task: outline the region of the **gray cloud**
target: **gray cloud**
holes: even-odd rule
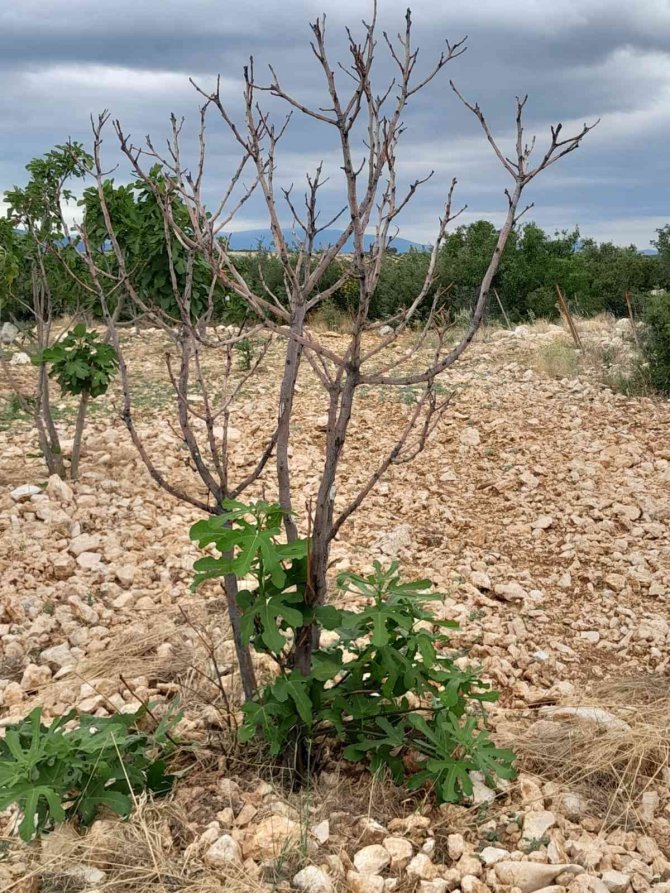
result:
[[[646,248],[657,227],[670,218],[667,144],[670,122],[670,7],[667,0],[646,0],[644,12],[625,0],[513,0],[478,0],[478,4],[417,0],[414,11],[415,37],[424,66],[441,50],[443,38],[469,35],[467,54],[452,63],[407,112],[405,146],[399,151],[400,169],[406,181],[435,168],[435,174],[402,220],[403,236],[429,241],[451,177],[458,176],[460,200],[469,204],[464,222],[485,215],[496,221],[504,207],[505,177],[473,120],[447,88],[451,76],[468,97],[477,98],[502,141],[511,137],[514,94],[529,92],[528,129],[537,132],[540,146],[550,123],[561,119],[575,126],[599,116],[602,123],[579,151],[554,168],[532,189],[533,219],[550,230],[581,224],[584,233]],[[84,0],[48,4],[35,0],[0,7],[0,72],[4,81],[0,102],[0,189],[22,182],[25,161],[69,137],[86,141],[90,138],[89,116],[107,107],[137,139],[149,131],[157,140],[166,135],[169,112],[187,116],[186,129],[196,126],[197,97],[186,79],[190,74],[207,85],[219,70],[225,77],[225,94],[232,109],[238,109],[240,68],[253,53],[260,73],[272,61],[287,87],[310,102],[324,102],[323,85],[309,47],[308,21],[325,9],[334,56],[344,51],[343,25],[357,25],[371,5],[360,0],[246,0],[241,4],[223,0],[122,0],[106,5]],[[305,173],[323,158],[333,177],[323,194],[325,217],[337,207],[339,178],[336,142],[330,129],[294,116],[280,153],[279,180],[300,187]],[[211,122],[208,196],[214,201],[237,156],[221,125]],[[393,33],[402,25],[405,0],[382,0],[381,25]],[[235,227],[258,226],[265,220],[259,203],[251,201]],[[383,81],[391,69],[380,41],[379,74]],[[109,163],[118,161],[109,132]],[[124,180],[130,175],[121,168],[116,176]]]

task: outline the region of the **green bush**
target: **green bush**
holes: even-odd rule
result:
[[[75,710],[57,718],[48,727],[41,724],[41,708],[36,708],[20,723],[6,727],[5,736],[0,742],[0,813],[12,804],[17,804],[24,816],[18,828],[21,838],[28,841],[38,833],[48,830],[57,822],[76,817],[82,824],[91,824],[102,806],[124,817],[131,812],[133,794],[146,790],[164,794],[172,786],[173,777],[166,772],[165,757],[171,749],[170,729],[180,717],[174,714],[164,719],[152,734],[138,731],[137,724],[147,712],[146,707],[133,714],[119,714],[106,718],[78,714]]]
[[[670,393],[670,294],[650,296],[647,306],[645,317],[645,325],[642,344],[644,357],[647,365],[647,374],[650,381],[657,390],[663,393]]]
[[[367,604],[356,612],[328,605],[310,607],[305,599],[308,576],[308,540],[281,543],[282,511],[279,506],[263,503],[223,503],[228,513],[196,523],[190,535],[202,547],[214,545],[219,552],[232,554],[232,558],[208,556],[196,561],[194,588],[206,580],[232,573],[249,581],[238,596],[243,641],[275,658],[278,676],[244,706],[245,720],[239,734],[242,742],[261,737],[273,757],[292,754],[297,772],[304,774],[319,761],[320,745],[338,743],[346,759],[366,763],[374,773],[386,767],[398,783],[406,777],[410,790],[430,783],[440,801],[457,801],[472,794],[471,770],[481,771],[486,779],[514,777],[512,752],[496,748],[483,725],[482,703],[498,698],[472,669],[458,669],[444,629],[458,627],[453,621],[437,620],[427,605],[442,598],[427,580],[402,582],[396,562],[387,569],[376,563],[372,575],[342,574],[336,583],[341,592]],[[333,645],[314,649],[308,675],[294,668],[292,646],[302,627],[314,621],[322,628],[337,632]],[[408,771],[406,758],[412,755],[415,766]]]

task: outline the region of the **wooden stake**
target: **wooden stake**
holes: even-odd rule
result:
[[[634,339],[637,347],[640,347],[639,339],[634,317],[632,305],[630,298],[630,293],[627,289],[625,293],[625,298]]]
[[[558,284],[556,284],[556,289],[559,301],[560,308],[567,323],[576,346],[580,349],[582,349],[582,343],[566,300]]]
[[[497,291],[497,289],[493,288],[493,291],[502,314],[505,321],[507,327],[511,329],[511,324]]]

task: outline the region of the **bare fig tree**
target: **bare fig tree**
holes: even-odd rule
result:
[[[309,576],[304,599],[310,606],[325,602],[330,549],[334,538],[391,465],[412,461],[422,450],[449,404],[438,396],[437,377],[455,363],[471,343],[483,319],[489,293],[511,230],[528,207],[521,209],[522,192],[537,175],[577,148],[594,125],[585,125],[576,134],[563,138],[561,125],[553,126],[545,153],[533,160],[534,139],[526,143],[523,120],[526,99],[517,99],[514,149],[510,156],[492,133],[480,107],[467,101],[452,83],[453,90],[478,119],[488,140],[513,184],[506,190],[507,210],[466,331],[455,344],[444,316],[446,292],[435,287],[438,256],[449,224],[461,213],[453,207],[455,179],[447,186],[424,281],[416,294],[408,295],[405,308],[389,319],[372,320],[371,308],[384,261],[396,233],[397,219],[427,178],[416,180],[403,189],[399,186],[397,156],[404,128],[403,115],[410,101],[465,50],[464,42],[449,43],[431,67],[419,73],[409,10],[403,30],[394,40],[385,32],[382,39],[395,67],[395,76],[380,95],[372,87],[377,46],[377,9],[375,3],[370,23],[364,23],[360,41],[348,30],[349,65],[334,66],[327,51],[325,16],[312,24],[312,50],[323,79],[326,101],[312,107],[287,90],[272,67],[268,84],[258,81],[252,61],[244,71],[244,111],[238,120],[222,99],[218,81],[212,92],[195,85],[202,98],[199,157],[193,169],[184,164],[180,147],[181,125],[174,121],[167,152],[159,152],[149,138],[144,146],[135,146],[118,121],[113,124],[122,149],[137,177],[152,188],[165,218],[166,235],[173,232],[189,257],[204,256],[215,280],[245,303],[256,331],[285,340],[284,365],[274,431],[269,432],[253,473],[255,480],[268,472],[269,458],[274,452],[276,485],[289,541],[297,537],[289,446],[297,378],[302,361],[309,364],[329,401],[324,455],[311,521]],[[420,393],[395,443],[349,502],[337,500],[341,461],[359,388],[372,386],[417,387]],[[320,163],[308,175],[304,201],[299,204],[291,188],[278,188],[279,146],[291,115],[276,122],[262,104],[266,93],[286,104],[288,111],[308,117],[330,132],[339,153],[344,181],[343,207],[330,221],[320,223],[320,191],[325,181]],[[202,466],[193,432],[189,430],[187,388],[191,364],[196,365],[201,348],[216,344],[190,312],[188,289],[174,290],[181,314],[174,337],[181,345],[181,367],[174,381],[180,404],[180,425],[195,465],[215,503],[211,505],[174,490],[150,462],[134,434],[127,397],[124,412],[125,421],[152,475],[166,490],[207,511],[216,511],[222,497],[242,492],[248,481],[231,486],[225,474],[214,480]],[[253,189],[262,194],[284,279],[286,298],[281,300],[266,283],[255,290],[242,274],[222,234]],[[242,158],[218,207],[208,207],[203,196],[207,152],[205,123],[211,113],[219,114],[239,148]],[[350,334],[342,349],[334,349],[306,326],[307,317],[349,279],[356,286]],[[299,629],[291,657],[292,665],[307,675],[319,631],[314,622]],[[108,229],[124,286],[132,293],[132,274],[126,269],[110,218]],[[335,283],[324,276],[350,242],[354,247]],[[342,233],[331,246],[317,250],[318,234],[338,222]],[[103,118],[96,127],[96,160],[100,197],[104,205],[103,168],[99,157]],[[226,445],[213,443],[210,422],[205,418],[212,463],[219,464]],[[244,168],[253,169],[252,182],[234,199]],[[159,163],[167,188],[159,188],[150,170]],[[175,215],[175,199],[189,212],[186,224]],[[234,339],[229,337],[217,346],[228,352]],[[234,598],[228,600],[234,614]]]

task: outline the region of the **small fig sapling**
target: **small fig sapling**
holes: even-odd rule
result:
[[[88,404],[90,400],[105,394],[112,378],[118,368],[119,362],[116,350],[112,345],[102,340],[96,331],[87,329],[83,323],[79,323],[61,340],[39,352],[32,360],[37,365],[50,365],[49,377],[57,381],[63,393],[80,397],[71,461],[71,479],[77,480],[79,460]]]

